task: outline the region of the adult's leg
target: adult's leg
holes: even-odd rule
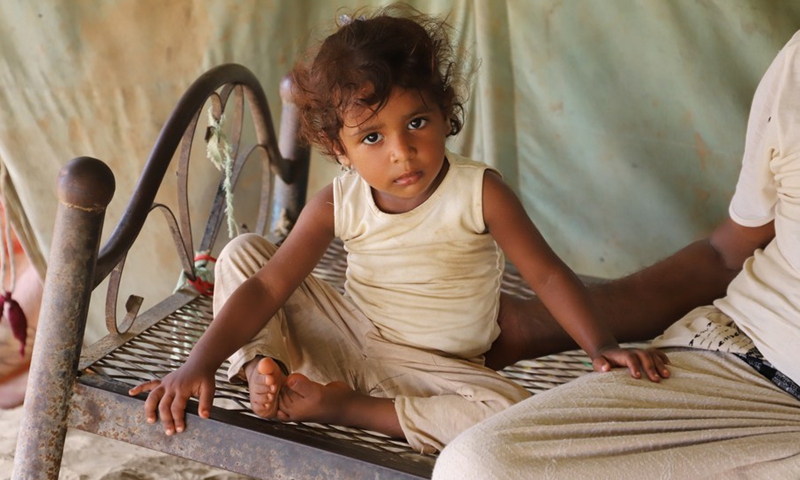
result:
[[[574,478],[728,478],[734,474],[754,475],[747,478],[800,478],[800,401],[781,390],[733,355],[699,350],[674,350],[668,352],[672,361],[672,378],[659,383],[633,379],[623,370],[591,374],[522,402],[468,430],[446,447],[437,461],[433,479]]]

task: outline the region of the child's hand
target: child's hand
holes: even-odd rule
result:
[[[601,350],[596,358],[592,359],[593,369],[599,372],[608,372],[613,366],[620,367],[627,367],[630,373],[633,378],[641,378],[643,369],[651,381],[658,382],[663,378],[668,378],[670,373],[666,366],[670,363],[667,355],[659,350],[654,348],[641,349],[637,348],[624,348],[616,347],[605,350]]]
[[[138,385],[129,390],[129,395],[134,396],[144,392],[150,392],[145,403],[146,419],[148,423],[155,423],[157,419],[156,411],[167,435],[183,432],[185,428],[184,414],[189,396],[199,398],[199,405],[198,412],[201,418],[209,418],[215,389],[214,375],[205,373],[199,369],[194,369],[187,364],[167,375],[161,380],[153,380]]]

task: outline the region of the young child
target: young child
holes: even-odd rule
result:
[[[596,371],[607,371],[613,366],[626,366],[637,379],[643,370],[653,382],[668,376],[666,356],[655,350],[623,349],[596,316],[578,277],[553,253],[525,212],[519,200],[494,169],[445,150],[445,139],[462,128],[462,104],[456,89],[457,69],[444,22],[405,8],[393,7],[346,22],[322,43],[312,62],[298,64],[293,72],[305,137],[348,170],[310,200],[279,250],[256,234],[238,236],[223,251],[216,265],[215,318],[182,367],[163,378],[134,387],[131,394],[150,391],[145,407],[148,422],[155,423],[157,410],[167,435],[184,430],[184,410],[189,396],[199,397],[201,417],[208,417],[214,389],[214,371],[230,356],[229,377],[247,380],[254,413],[283,421],[309,421],[365,428],[406,440],[419,452],[436,452],[464,429],[529,396],[523,388],[483,366],[483,355],[499,335],[498,319],[503,316],[525,316],[525,302],[499,294],[506,254],[561,324],[591,358]],[[310,274],[334,237],[341,238],[349,255],[345,297]]]

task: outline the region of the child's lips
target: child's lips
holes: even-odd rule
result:
[[[394,183],[405,186],[413,184],[417,182],[422,176],[422,172],[417,171],[413,172],[409,172],[404,174],[396,179]]]

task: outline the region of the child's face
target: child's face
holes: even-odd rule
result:
[[[425,201],[436,188],[444,175],[445,151],[445,140],[450,128],[441,111],[431,99],[425,97],[418,91],[395,88],[383,108],[376,115],[369,109],[357,109],[346,112],[340,138],[344,151],[337,157],[344,166],[352,167],[373,188],[373,196],[379,208],[390,213],[399,213],[411,210]]]

